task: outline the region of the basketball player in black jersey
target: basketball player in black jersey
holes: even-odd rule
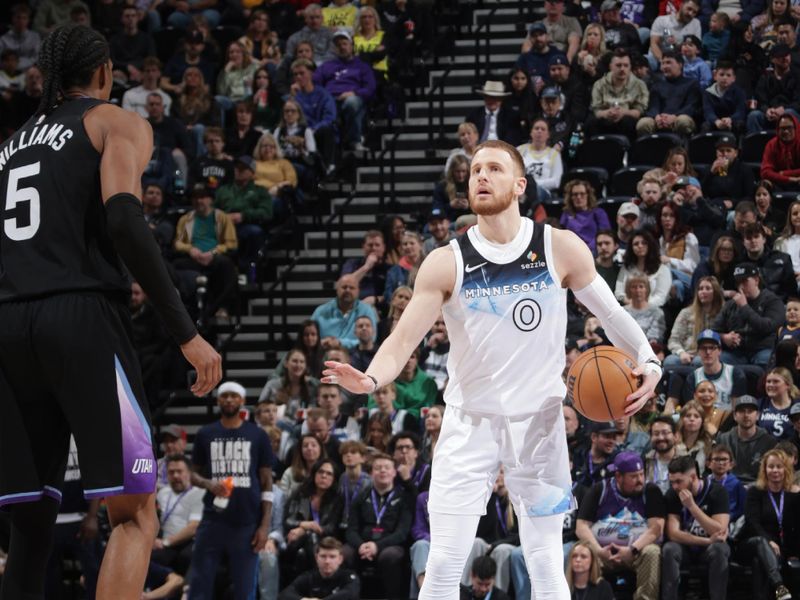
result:
[[[131,286],[122,263],[147,292],[170,332],[199,376],[191,391],[205,396],[221,378],[221,358],[198,334],[168,277],[157,246],[142,216],[140,178],[152,152],[152,129],[140,116],[107,103],[112,85],[112,65],[106,40],[91,28],[71,25],[55,29],[42,44],[38,60],[45,77],[43,98],[38,112],[0,147],[0,504],[10,506],[12,538],[0,596],[4,600],[41,599],[71,432],[76,439],[86,497],[105,497],[113,529],[98,578],[97,599],[140,599],[157,524],[154,500],[156,469],[140,369],[129,338],[130,324],[126,303]]]

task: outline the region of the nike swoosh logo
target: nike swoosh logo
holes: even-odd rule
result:
[[[474,266],[466,265],[465,267],[465,271],[466,273],[470,273],[478,269],[487,264],[488,261],[487,261]]]

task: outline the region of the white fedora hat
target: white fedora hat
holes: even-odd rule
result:
[[[485,96],[496,97],[506,97],[511,95],[511,92],[506,92],[504,83],[500,81],[495,81],[487,80],[482,88],[476,88],[476,92]]]

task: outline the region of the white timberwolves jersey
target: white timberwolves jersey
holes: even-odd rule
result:
[[[551,227],[525,218],[515,239],[506,245],[494,245],[483,238],[475,226],[450,244],[455,254],[457,278],[451,298],[444,304],[443,312],[451,345],[447,366],[449,379],[445,394],[447,404],[478,413],[507,416],[530,414],[562,401],[566,390],[561,378],[565,363],[564,341],[566,334],[566,293],[552,263]]]

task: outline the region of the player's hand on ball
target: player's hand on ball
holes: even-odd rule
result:
[[[639,365],[632,373],[636,376],[640,376],[642,382],[638,389],[629,395],[626,399],[628,405],[625,411],[625,415],[631,417],[640,410],[655,393],[655,389],[661,378],[661,372],[648,371],[646,374],[643,366]]]
[[[372,379],[360,371],[348,364],[341,363],[334,361],[326,361],[321,382],[328,384],[335,384],[339,385],[350,392],[356,394],[367,394],[372,392],[374,387],[374,383]]]

